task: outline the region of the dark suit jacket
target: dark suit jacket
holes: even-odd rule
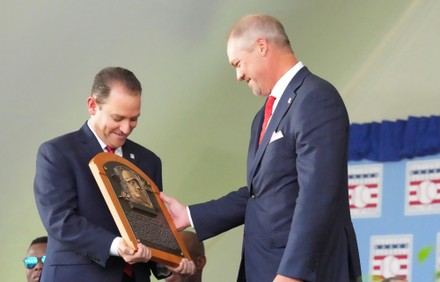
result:
[[[348,203],[347,172],[347,149],[349,122],[347,113],[341,97],[333,86],[324,80],[312,74],[304,67],[292,79],[279,101],[260,146],[258,141],[264,114],[264,108],[258,112],[253,122],[247,162],[248,185],[217,200],[189,207],[196,231],[201,240],[208,238],[244,223],[243,255],[238,281],[263,282],[273,281],[277,274],[309,281],[324,282],[343,282],[354,281],[361,276],[360,265],[355,233],[352,225]],[[270,142],[273,135],[281,138]]]
[[[37,207],[44,225],[48,233],[48,244],[46,254],[47,258],[43,270],[41,281],[87,281],[120,282],[123,274],[124,260],[119,257],[109,256],[110,247],[114,238],[120,235],[88,165],[90,160],[102,150],[97,139],[85,123],[79,131],[73,132],[51,140],[41,145],[38,152],[36,164],[36,174],[34,182],[34,191]],[[123,146],[124,157],[136,165],[152,179],[161,190],[162,182],[161,160],[152,152],[128,139]],[[151,262],[147,264],[143,263],[134,264],[137,281],[149,281],[150,268],[155,269],[156,265]]]

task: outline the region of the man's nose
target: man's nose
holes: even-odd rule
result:
[[[34,270],[42,270],[43,266],[43,263],[40,261],[39,260],[37,264],[34,268]]]
[[[238,81],[240,81],[244,80],[244,74],[238,69],[236,69],[236,77]]]
[[[130,122],[128,121],[123,121],[125,122],[121,122],[120,126],[120,130],[125,134],[126,134],[130,133],[131,129]]]

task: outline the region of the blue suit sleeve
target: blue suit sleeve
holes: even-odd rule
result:
[[[83,216],[79,215],[79,210],[83,208],[78,205],[78,191],[77,187],[85,183],[79,183],[79,179],[90,177],[89,172],[84,171],[89,168],[86,162],[79,165],[75,165],[76,160],[69,159],[57,145],[53,143],[45,143],[40,148],[37,156],[36,167],[36,174],[34,182],[34,193],[38,210],[44,226],[50,236],[68,248],[87,256],[92,260],[103,266],[105,266],[109,253],[111,243],[117,235],[99,226]],[[82,205],[86,206],[89,205],[89,209],[93,210],[96,199],[91,198],[89,202]],[[84,190],[96,188],[96,183],[91,182],[88,187],[79,187]]]

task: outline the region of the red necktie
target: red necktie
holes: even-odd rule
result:
[[[116,149],[113,148],[108,145],[105,147],[108,152],[114,154]]]
[[[124,272],[128,277],[132,277],[133,275],[133,266],[127,263],[126,263],[124,268]],[[105,147],[108,152],[112,154],[114,154],[116,149],[111,147],[107,145],[106,147]]]
[[[259,144],[260,144],[264,136],[267,126],[267,125],[272,114],[273,106],[276,98],[273,96],[269,96],[267,99],[267,101],[265,107],[264,120],[262,128],[260,135]]]

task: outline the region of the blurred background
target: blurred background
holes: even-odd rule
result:
[[[86,102],[95,74],[106,66],[122,66],[133,71],[143,85],[142,115],[131,139],[159,154],[163,163],[164,188],[166,193],[188,204],[214,199],[246,184],[245,162],[251,121],[265,100],[253,96],[247,85],[236,81],[234,71],[228,64],[226,53],[226,37],[230,28],[238,18],[251,13],[265,13],[275,16],[284,24],[297,57],[314,73],[328,80],[338,88],[346,104],[352,122],[363,123],[375,121],[405,119],[409,116],[440,115],[440,88],[438,51],[440,47],[440,0],[372,0],[368,1],[352,0],[282,0],[202,1],[198,0],[176,1],[159,0],[105,1],[22,1],[0,0],[0,127],[0,144],[3,160],[0,165],[1,192],[0,203],[0,238],[2,249],[0,256],[0,277],[2,281],[24,281],[25,273],[21,261],[31,240],[46,233],[37,212],[33,196],[36,151],[41,143],[56,136],[79,129],[88,117]],[[205,281],[235,281],[241,252],[242,227],[205,241],[208,262],[203,275]]]

